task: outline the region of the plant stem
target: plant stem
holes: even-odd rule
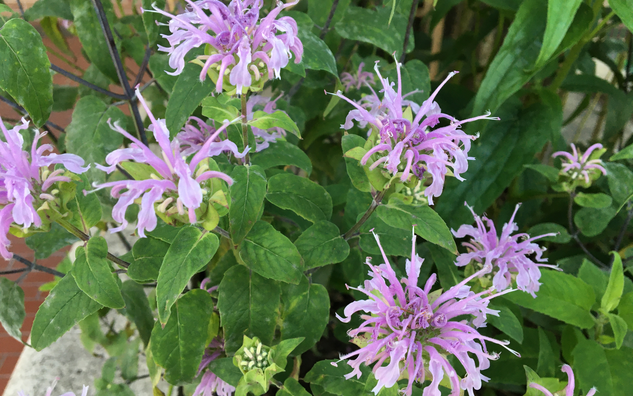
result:
[[[386,188],[376,195],[373,199],[371,204],[363,216],[359,220],[348,232],[343,235],[343,239],[347,241],[347,240],[351,239],[354,235],[360,228],[369,218],[380,204],[386,192]]]
[[[142,80],[146,70],[148,66],[149,60],[152,50],[152,48],[148,45],[141,65],[138,73],[133,84],[133,87],[136,87]]]
[[[247,98],[248,94],[241,94],[241,117],[242,133],[244,148],[248,145],[248,127],[247,102]],[[249,164],[249,157],[248,152],[243,159],[243,164]]]
[[[332,20],[339,2],[339,0],[334,0],[332,6],[325,24],[321,30],[320,37],[318,37],[322,40],[323,40],[329,29]]]
[[[51,274],[61,278],[65,276],[65,274],[50,268],[36,264],[18,255],[13,254],[13,259],[27,266],[28,268],[28,272],[35,270]]]
[[[409,37],[418,7],[419,0],[413,0],[411,7],[410,13],[407,26],[405,32],[402,54],[400,58],[400,63],[404,62],[406,54],[406,50],[408,46],[409,42]]]
[[[633,217],[633,206],[629,201],[628,206],[629,210],[625,222],[622,227],[619,233],[614,249],[617,253],[621,245],[622,241],[627,229],[630,222]]]
[[[231,238],[229,232],[223,229],[218,226],[216,226],[212,231],[230,240]]]
[[[87,81],[51,63],[50,69],[72,80],[93,90],[100,93],[111,97],[118,100],[125,100],[128,98],[124,95],[118,94],[102,88]]]

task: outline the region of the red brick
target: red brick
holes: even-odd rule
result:
[[[4,354],[9,353],[20,353],[23,348],[23,344],[15,339],[6,334],[2,334],[0,337],[0,353],[4,355]]]
[[[25,303],[25,308],[26,312],[37,312],[42,302],[42,300],[26,300]]]
[[[20,353],[14,353],[16,354],[11,354],[7,355],[1,367],[0,368],[0,374],[6,374],[11,375],[20,355]]]
[[[29,273],[27,277],[28,282],[37,283],[44,283],[52,281],[54,279],[54,275],[43,272],[38,271],[34,271],[34,272]]]
[[[0,392],[3,393],[5,389],[8,384],[9,378],[11,376],[7,376],[7,378],[2,378],[5,376],[0,375]]]

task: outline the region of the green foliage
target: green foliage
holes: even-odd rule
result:
[[[287,173],[281,173],[271,177],[268,181],[268,190],[266,195],[266,199],[273,204],[283,209],[291,210],[305,219],[314,223],[323,220],[330,220],[332,213],[332,199],[325,189],[316,183],[312,182],[308,179],[297,176]]]
[[[348,243],[340,236],[340,232],[337,226],[327,221],[319,221],[304,231],[295,242],[295,244],[304,261],[304,266],[306,270],[319,267],[330,264],[342,262],[349,254],[350,249]]]
[[[170,98],[167,104],[165,116],[167,128],[172,138],[178,134],[190,115],[200,104],[204,98],[211,94],[215,87],[211,80],[208,78],[203,82],[200,81],[200,66],[190,63],[185,66],[183,71],[178,77],[173,87]]]
[[[22,289],[17,283],[5,278],[0,278],[0,322],[9,335],[20,341],[22,340],[21,328],[26,314],[24,306],[24,293]]]
[[[231,238],[235,244],[239,244],[252,228],[259,217],[266,193],[267,180],[262,168],[258,166],[253,166],[249,167],[236,167],[231,176],[235,181],[230,190],[231,196],[231,203],[229,211],[230,226]]]

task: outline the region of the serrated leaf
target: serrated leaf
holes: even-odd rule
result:
[[[202,105],[202,114],[207,117],[217,122],[222,123],[226,121],[231,121],[239,117],[239,110],[235,107],[229,104],[225,103],[220,103],[217,97],[212,96],[208,96],[202,100],[201,107]]]
[[[77,175],[81,178],[81,182],[75,182],[76,186],[74,199],[67,204],[68,209],[73,212],[73,216],[70,222],[81,230],[88,234],[90,229],[100,221],[102,216],[102,206],[97,195],[95,194],[84,194],[84,191],[92,189],[90,183],[86,175]]]
[[[301,64],[305,69],[318,70],[323,70],[337,77],[338,77],[338,73],[334,56],[326,43],[307,29],[299,29],[297,36],[301,40],[304,49]],[[295,62],[292,58],[289,62]]]
[[[607,171],[607,179],[611,195],[616,203],[621,205],[628,201],[633,193],[633,173],[625,165],[614,163],[606,163],[604,166]]]
[[[610,221],[614,218],[617,213],[616,208],[611,206],[599,209],[588,207],[584,207],[574,214],[574,222],[583,235],[588,236],[595,236],[600,234],[608,225]]]
[[[298,250],[304,260],[304,269],[309,269],[331,264],[342,262],[349,254],[349,245],[341,236],[338,227],[332,223],[325,221],[318,221],[304,231],[294,243]]]
[[[138,282],[147,282],[158,279],[161,266],[169,248],[170,244],[165,242],[150,235],[146,238],[141,238],[133,245],[132,252],[135,261],[130,263],[127,274],[130,278]]]
[[[499,310],[499,316],[492,315],[488,315],[487,319],[490,324],[509,336],[520,344],[523,342],[523,329],[518,319],[512,311],[507,307],[503,305],[496,305],[490,304],[489,309]]]
[[[613,393],[613,383],[609,365],[604,349],[599,344],[592,340],[581,340],[577,345],[573,351],[574,363],[574,369],[576,380],[576,388],[580,388],[585,395],[591,388],[596,387],[603,395],[614,395],[618,393]]]
[[[615,340],[616,348],[619,349],[621,348],[625,338],[627,331],[628,327],[626,321],[622,318],[617,315],[613,314],[607,314],[610,323],[613,331]]]
[[[507,294],[503,297],[521,306],[549,316],[584,329],[594,327],[594,318],[590,311],[595,299],[595,295],[593,289],[583,281],[571,275],[551,270],[542,270],[540,279],[541,285],[536,298],[525,292],[516,292]]]
[[[84,247],[78,247],[76,253],[76,259],[73,268],[72,274],[79,288],[91,298],[100,304],[112,308],[123,308],[125,304],[115,276],[106,257],[108,252],[108,246],[106,240],[102,237],[92,237]]]
[[[258,153],[254,153],[251,157],[251,164],[260,166],[263,170],[282,165],[286,166],[291,165],[298,167],[306,172],[309,177],[312,171],[312,164],[310,159],[300,148],[293,144],[283,140],[279,140],[266,149]]]
[[[187,121],[189,117],[205,98],[212,92],[215,87],[210,78],[206,78],[203,83],[200,80],[200,66],[188,62],[176,81],[167,104],[165,113],[166,125],[172,138],[178,134]]]
[[[271,114],[264,111],[254,111],[252,120],[247,123],[253,127],[265,130],[277,127],[284,129],[286,131],[291,133],[300,138],[300,132],[297,126],[291,118],[290,118],[286,112],[279,110]]]
[[[330,304],[327,290],[324,286],[311,282],[304,276],[298,285],[282,284],[281,293],[281,301],[283,305],[283,310],[281,316],[281,323],[280,327],[282,340],[291,339],[298,337],[303,337],[304,341],[292,352],[295,357],[300,355],[314,346],[321,337],[329,320],[329,314]]]
[[[257,221],[249,233],[239,247],[238,253],[241,258],[248,267],[262,276],[266,278],[294,284],[298,284],[302,276],[303,264],[300,254],[294,244],[286,237],[278,231],[274,229],[272,225],[263,221]]]
[[[2,277],[0,280],[0,322],[7,333],[18,341],[22,342],[21,336],[22,338],[21,328],[26,314],[24,304],[24,293],[21,287],[16,283],[6,278]]]
[[[271,345],[274,334],[278,316],[281,290],[277,282],[268,280],[243,266],[238,265],[229,269],[224,276],[218,290],[218,309],[220,313],[221,323],[224,330],[225,350],[229,353],[233,353],[241,347],[244,334],[250,337],[256,336],[265,344]]]
[[[51,229],[47,232],[39,232],[25,239],[26,245],[35,252],[35,259],[44,259],[49,257],[53,253],[66,246],[78,241],[80,240],[56,223],[51,223]]]
[[[167,251],[160,269],[157,281],[156,294],[159,318],[161,323],[166,324],[169,317],[171,308],[189,281],[191,277],[203,269],[213,257],[219,245],[219,240],[214,234],[208,233],[203,234],[200,230],[194,227],[182,227],[176,238]]]
[[[229,211],[230,229],[232,240],[235,245],[240,244],[259,218],[260,213],[266,193],[267,180],[263,170],[260,166],[239,166],[235,168],[231,174],[234,184],[230,187],[231,203]]]
[[[208,342],[208,328],[213,312],[213,301],[209,293],[200,289],[195,289],[185,294],[176,301],[171,308],[169,319],[162,329],[160,322],[155,323],[151,337],[151,348],[153,357],[156,363],[165,369],[165,380],[174,386],[190,382],[195,376]]]
[[[611,206],[612,201],[611,197],[603,193],[587,194],[588,193],[579,192],[574,199],[574,202],[580,206],[593,208],[600,209],[605,208]]]
[[[74,278],[71,274],[68,274],[60,280],[47,297],[36,314],[31,331],[31,344],[38,352],[50,345],[80,321],[100,309],[102,305],[96,302],[85,294],[77,285]]]
[[[49,118],[53,104],[53,87],[51,75],[49,71],[50,63],[42,39],[36,29],[27,22],[18,18],[14,18],[5,23],[0,30],[0,87],[14,98],[26,110],[37,127],[42,126]]]
[[[605,313],[610,312],[615,309],[618,305],[624,289],[624,278],[622,260],[617,252],[611,252],[613,258],[613,263],[607,287],[601,301],[601,308]]]
[[[271,177],[268,182],[268,191],[266,195],[266,199],[273,204],[283,209],[291,210],[305,219],[314,223],[323,220],[329,220],[332,215],[332,202],[331,198],[327,192],[322,186],[307,179],[296,175],[284,172]]]
[[[387,205],[379,206],[377,210],[377,214],[386,224],[396,228],[407,230],[413,229],[417,235],[432,243],[442,247],[453,253],[457,253],[457,247],[450,231],[448,227],[440,216],[432,209],[428,206],[417,206],[407,205],[401,202],[397,201]]]
[[[277,392],[277,396],[310,396],[311,394],[305,390],[297,380],[293,378],[287,378],[284,382],[283,387]]]

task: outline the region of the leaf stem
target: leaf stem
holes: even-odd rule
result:
[[[61,278],[65,276],[65,274],[50,268],[36,264],[18,255],[13,254],[13,259],[27,266],[26,271],[30,272],[30,271],[34,270],[51,274]]]
[[[247,98],[248,94],[241,94],[241,115],[242,135],[244,147],[245,149],[248,144],[248,125],[247,102]],[[245,165],[249,164],[249,154],[247,153],[242,160]]]
[[[59,67],[51,63],[50,69],[74,81],[95,91],[113,98],[119,100],[125,100],[128,98],[124,95],[118,94],[102,88],[87,81],[78,76]]]
[[[329,28],[339,2],[339,0],[334,0],[330,11],[328,15],[328,17],[321,31],[319,38],[323,40],[329,30]]]
[[[413,0],[408,20],[408,23],[405,32],[404,39],[403,50],[402,54],[400,58],[400,63],[404,62],[406,54],[406,50],[408,46],[409,42],[409,38],[412,27],[418,7],[419,0]]]
[[[351,239],[354,235],[360,228],[369,218],[380,204],[386,192],[386,189],[377,194],[373,199],[371,204],[365,213],[351,229],[343,235],[343,239],[347,241],[347,240]]]

